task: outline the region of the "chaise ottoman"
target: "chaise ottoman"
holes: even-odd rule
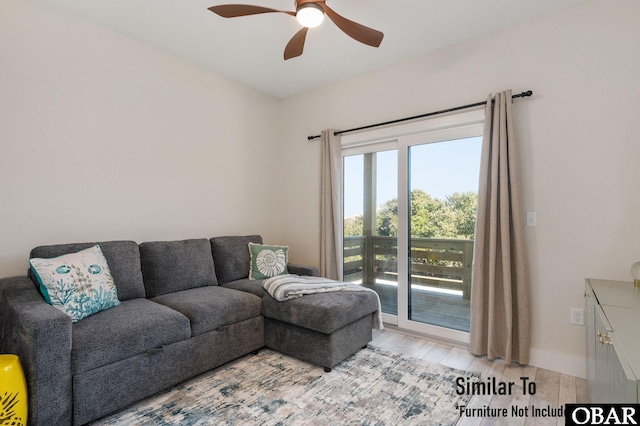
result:
[[[373,314],[378,310],[378,298],[373,292],[341,291],[306,295],[296,299],[279,302],[268,294],[264,294],[262,310],[265,325],[265,346],[275,350],[324,367],[325,371],[330,372],[332,367],[368,344],[372,339]]]

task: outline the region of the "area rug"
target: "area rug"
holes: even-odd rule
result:
[[[458,419],[458,404],[468,404],[469,396],[456,394],[455,379],[461,376],[471,378],[477,375],[404,355],[370,347],[359,351],[335,367],[331,373],[325,373],[322,368],[265,348],[256,355],[249,355],[176,386],[114,415],[94,422],[92,426],[123,425],[152,425],[156,426],[181,425],[265,425],[270,426],[303,425],[454,425]]]

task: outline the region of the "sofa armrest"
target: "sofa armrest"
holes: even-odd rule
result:
[[[311,266],[304,265],[298,264],[288,263],[287,266],[289,273],[299,275],[315,276],[319,276],[319,272],[318,268]]]
[[[72,326],[71,318],[45,302],[32,281],[26,276],[0,279],[0,352],[16,354],[19,358],[25,373],[29,395],[29,424],[38,425],[70,425],[72,421],[72,372],[71,368]]]

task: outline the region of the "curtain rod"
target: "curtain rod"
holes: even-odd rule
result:
[[[375,124],[355,128],[334,132],[334,135],[337,135],[377,127],[394,124],[402,122],[430,116],[437,115],[469,108],[486,105],[487,101],[483,101],[475,103],[451,108],[442,110],[419,115]],[[531,96],[533,92],[530,90],[516,95],[512,95],[512,99],[515,98],[527,97]],[[310,141],[321,137],[321,135],[317,135],[313,136],[308,136],[308,140]]]

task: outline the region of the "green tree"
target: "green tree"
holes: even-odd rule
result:
[[[345,218],[344,223],[344,236],[356,236],[363,235],[363,215],[358,215],[353,217]]]
[[[469,191],[471,192],[458,193],[458,192],[446,197],[446,202],[455,217],[456,238],[465,239],[473,239],[474,237],[476,219],[477,203],[477,193]]]
[[[386,202],[378,209],[376,217],[377,224],[377,235],[382,236],[397,236],[398,226],[398,206],[397,199],[393,199]]]
[[[474,235],[477,204],[477,194],[473,192],[456,193],[446,196],[444,200],[433,197],[422,190],[416,189],[411,192],[411,207],[410,211],[411,227],[411,237],[436,238],[473,239]],[[397,199],[392,199],[380,206],[376,215],[377,236],[398,236],[398,206]],[[344,236],[363,235],[363,219],[362,214],[354,217],[345,219],[344,230]]]
[[[411,200],[410,221],[411,237],[434,238],[454,238],[455,229],[454,216],[448,207],[445,201],[433,197],[422,190],[416,189],[411,192]]]

